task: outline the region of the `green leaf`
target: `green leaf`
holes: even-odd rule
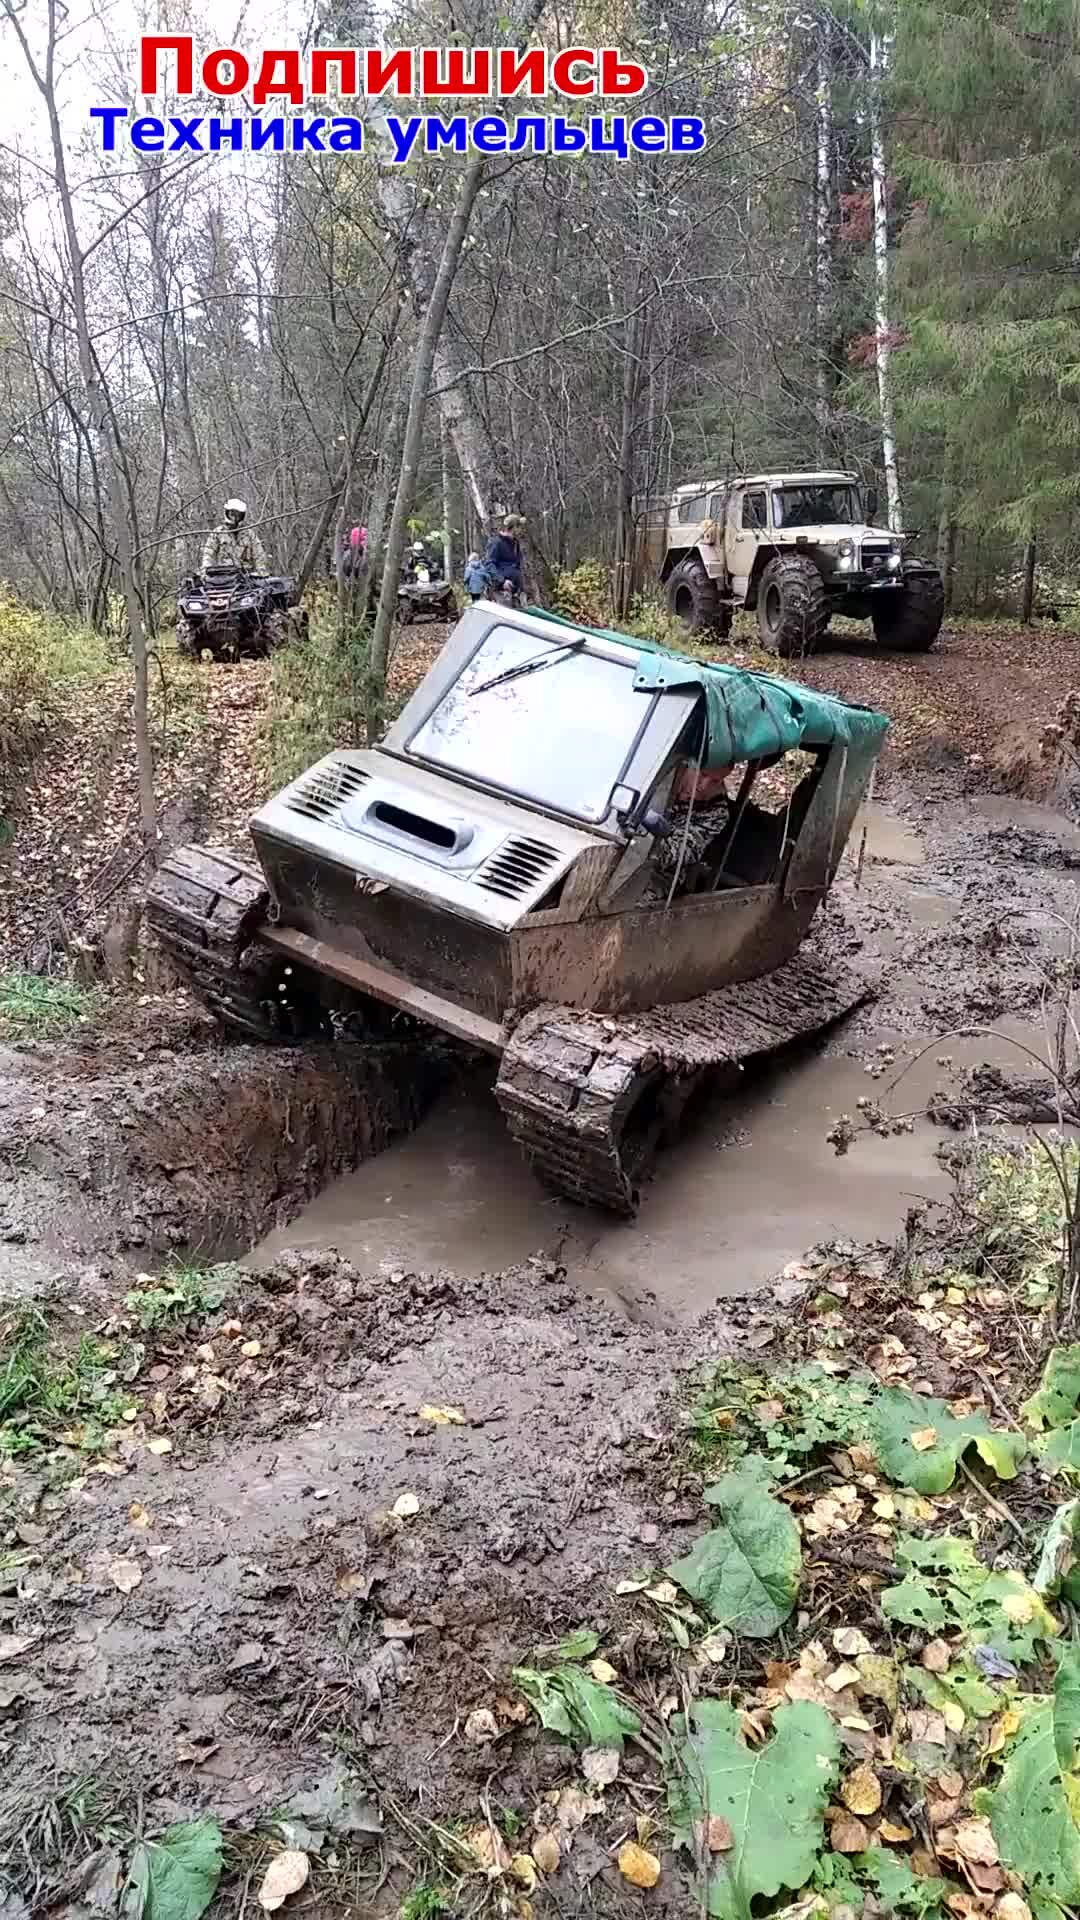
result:
[[[773,1717],[774,1735],[765,1745],[750,1750],[742,1740],[739,1714],[717,1699],[702,1699],[692,1708],[684,1737],[673,1753],[675,1772],[669,1775],[669,1797],[679,1840],[693,1846],[695,1824],[707,1815],[723,1817],[733,1834],[732,1849],[712,1858],[706,1908],[715,1920],[750,1920],[754,1900],[803,1886],[811,1874],[822,1842],[824,1809],[838,1769],[839,1740],[831,1719],[820,1707],[803,1701],[778,1708]]]
[[[222,1832],[217,1820],[208,1818],[171,1827],[157,1840],[139,1842],[134,1851],[129,1871],[135,1920],[199,1920],[214,1897],[222,1870]]]
[[[513,1679],[536,1711],[544,1728],[585,1745],[621,1748],[625,1738],[640,1732],[640,1721],[636,1713],[624,1706],[612,1689],[575,1666],[567,1665],[548,1671],[526,1668],[514,1668]]]
[[[566,1637],[554,1650],[554,1658],[562,1662],[578,1661],[591,1657],[600,1645],[601,1635],[591,1628],[579,1627]]]
[[[1065,1347],[1055,1347],[1048,1357],[1039,1389],[1021,1408],[1021,1415],[1029,1424],[1040,1430],[1065,1427],[1076,1416],[1080,1399],[1080,1343]]]
[[[1043,1457],[1047,1463],[1071,1472],[1080,1472],[1080,1419],[1051,1433],[1046,1444]]]
[[[1057,1509],[1045,1536],[1038,1564],[1032,1580],[1034,1591],[1045,1598],[1052,1598],[1059,1593],[1075,1569],[1080,1548],[1080,1498],[1065,1503]]]
[[[1075,1645],[1063,1650],[1055,1682],[1053,1701],[1053,1732],[1056,1757],[1063,1774],[1075,1772],[1080,1752],[1080,1650]]]
[[[953,1891],[952,1884],[940,1878],[932,1878],[915,1875],[904,1859],[883,1848],[874,1848],[856,1856],[856,1865],[865,1876],[871,1880],[887,1914],[902,1913],[927,1914],[940,1908],[949,1892]]]
[[[943,1493],[954,1483],[958,1461],[971,1445],[1001,1479],[1013,1479],[1028,1448],[1023,1435],[993,1429],[983,1415],[976,1413],[957,1420],[942,1400],[916,1395],[901,1388],[885,1388],[879,1396],[871,1414],[881,1467],[893,1480],[927,1496]],[[912,1443],[912,1435],[932,1431],[936,1435],[933,1445],[917,1449]]]
[[[883,1590],[880,1598],[881,1610],[885,1617],[935,1634],[949,1623],[950,1615],[938,1594],[917,1574],[908,1574],[899,1585]]]
[[[801,1571],[801,1544],[798,1526],[788,1509],[766,1492],[756,1479],[733,1473],[708,1490],[705,1498],[720,1511],[724,1523],[699,1538],[687,1556],[666,1569],[668,1576],[706,1608],[715,1621],[735,1628],[747,1637],[768,1637],[786,1620],[794,1607]]]
[[[1080,1783],[1074,1774],[1062,1775],[1055,1748],[1054,1707],[1050,1701],[1039,1701],[1030,1711],[1004,1762],[999,1785],[993,1790],[981,1790],[972,1797],[976,1810],[989,1816],[1004,1866],[1020,1874],[1029,1889],[1070,1905],[1080,1899],[1080,1832],[1070,1810],[1067,1786],[1074,1794]]]

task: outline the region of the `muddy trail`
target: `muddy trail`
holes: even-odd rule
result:
[[[227,1836],[214,1913],[252,1912],[264,1872],[283,1847],[308,1863],[286,1912],[432,1920],[441,1912],[511,1915],[697,1910],[693,1848],[680,1847],[664,1753],[671,1718],[693,1693],[727,1696],[777,1686],[752,1645],[717,1650],[684,1616],[663,1571],[689,1552],[706,1522],[695,1405],[725,1355],[761,1369],[760,1398],[779,1359],[870,1351],[888,1328],[879,1378],[985,1405],[985,1354],[1011,1348],[1018,1317],[1010,1300],[991,1298],[978,1342],[962,1317],[944,1342],[909,1264],[927,1217],[948,1219],[971,1118],[1015,1127],[1029,1109],[1009,1093],[1045,1053],[1074,956],[1080,829],[1051,795],[987,793],[974,744],[938,751],[936,718],[916,754],[895,750],[822,919],[821,939],[875,980],[875,997],[827,1038],[707,1096],[660,1164],[635,1223],[612,1222],[544,1194],[516,1158],[493,1105],[490,1067],[413,1032],[357,1053],[230,1046],[181,994],[108,1001],[100,1018],[53,1043],[7,1040],[0,1052],[0,1912],[5,1917],[115,1913],[139,1836],[204,1819]],[[615,1770],[551,1731],[515,1672],[586,1626],[612,1686],[641,1728]],[[779,1648],[792,1671],[813,1635],[867,1622],[881,1540],[863,1540],[856,1563],[823,1527],[808,1529],[809,1598]],[[846,1761],[859,1759],[877,1721],[849,1698]],[[869,697],[843,659],[814,665],[839,691]],[[619,1863],[629,1845],[659,1864],[636,1881]],[[960,1259],[930,1240],[929,1274]],[[993,1396],[1010,1395],[1009,1361],[995,1364]]]

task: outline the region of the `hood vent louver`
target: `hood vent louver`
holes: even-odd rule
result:
[[[369,772],[342,760],[318,768],[297,784],[285,803],[290,810],[312,820],[323,821],[330,818],[368,782]]]
[[[506,842],[485,864],[477,875],[475,885],[507,899],[515,899],[532,892],[559,859],[558,851],[546,844],[528,837],[514,837]]]

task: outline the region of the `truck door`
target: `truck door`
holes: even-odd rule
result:
[[[760,540],[767,537],[767,492],[763,487],[738,490],[731,495],[728,519],[728,563],[731,574],[731,589],[736,602],[744,603]]]

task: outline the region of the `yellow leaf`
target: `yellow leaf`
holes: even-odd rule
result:
[[[152,1523],[151,1516],[145,1507],[140,1502],[133,1502],[129,1508],[129,1521],[132,1526],[141,1529],[148,1528]]]
[[[857,1668],[847,1663],[843,1663],[825,1677],[824,1685],[835,1693],[858,1683],[860,1676]]]
[[[507,1870],[511,1863],[509,1853],[499,1834],[486,1825],[477,1825],[466,1832],[463,1837],[464,1845],[475,1861],[493,1879]]]
[[[938,1435],[935,1427],[927,1427],[910,1433],[910,1443],[914,1450],[922,1452],[932,1449],[937,1443]]]
[[[607,1661],[602,1658],[597,1658],[589,1662],[588,1669],[594,1679],[602,1684],[612,1684],[618,1677],[617,1670]]]
[[[466,1417],[463,1411],[457,1408],[447,1406],[424,1404],[418,1410],[418,1417],[435,1425],[466,1425]]]
[[[878,1829],[881,1839],[890,1844],[902,1844],[910,1840],[913,1836],[913,1831],[910,1827],[883,1819]]]
[[[166,1437],[160,1436],[151,1439],[148,1443],[148,1450],[152,1455],[161,1456],[169,1454],[173,1449],[173,1442]]]
[[[253,1358],[257,1357],[261,1354],[262,1350],[261,1342],[256,1339],[253,1339],[242,1342],[240,1350],[243,1356],[249,1358]]]
[[[553,1874],[559,1865],[561,1851],[558,1839],[554,1833],[548,1831],[539,1834],[533,1844],[532,1856],[539,1871],[545,1874]]]
[[[882,1803],[882,1789],[879,1779],[868,1765],[862,1764],[854,1769],[841,1786],[841,1799],[850,1812],[863,1817],[877,1812]]]
[[[661,1606],[674,1606],[678,1604],[680,1596],[676,1587],[671,1581],[662,1581],[656,1585],[646,1589],[646,1596]]]
[[[514,1877],[527,1893],[531,1893],[535,1888],[538,1880],[537,1866],[533,1857],[527,1853],[518,1853],[511,1858],[511,1871]]]
[[[1033,1619],[1036,1609],[1034,1594],[1029,1592],[1019,1592],[1004,1596],[1001,1602],[1002,1609],[1010,1620],[1017,1624],[1028,1624]]]
[[[647,1889],[654,1887],[660,1878],[661,1864],[657,1856],[629,1840],[620,1848],[617,1858],[618,1867],[624,1878],[637,1887]]]
[[[420,1503],[415,1493],[407,1492],[398,1497],[393,1506],[392,1511],[393,1515],[402,1519],[412,1517],[420,1511]]]

